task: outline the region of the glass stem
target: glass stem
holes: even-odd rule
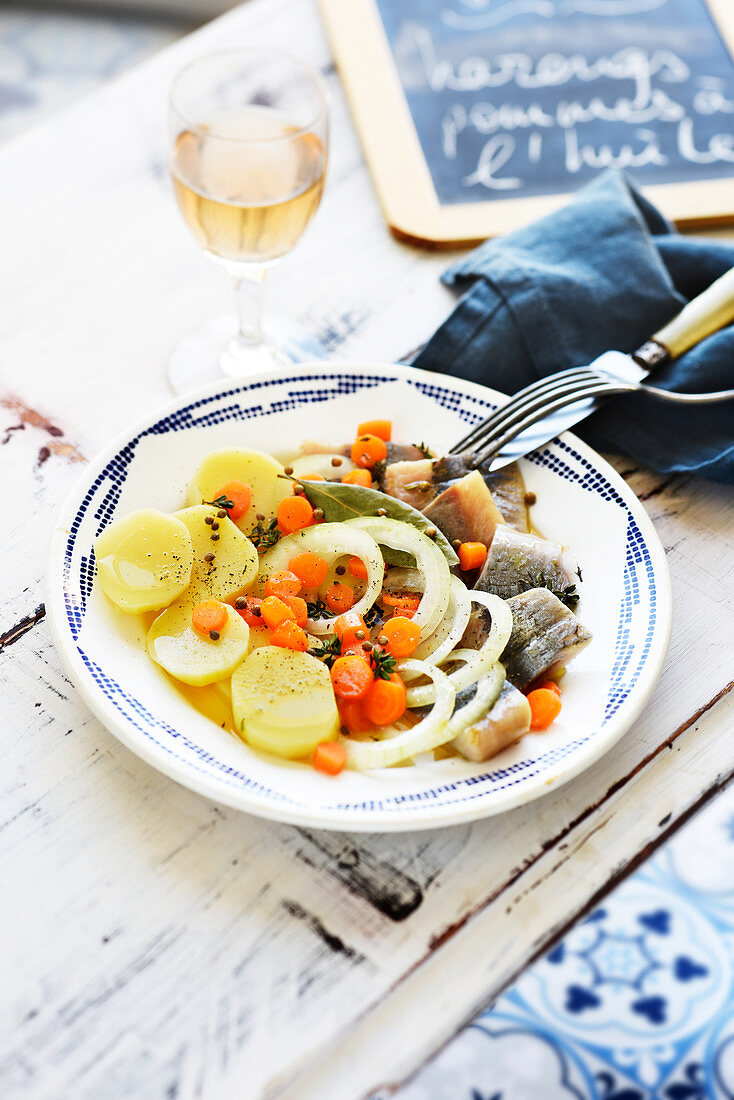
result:
[[[263,334],[261,329],[265,279],[268,268],[264,265],[253,265],[251,270],[246,274],[237,274],[234,279],[237,302],[238,330],[235,340],[237,347],[243,351],[250,351],[263,343]]]

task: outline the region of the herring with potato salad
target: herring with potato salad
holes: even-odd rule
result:
[[[561,711],[560,674],[591,637],[576,615],[580,574],[567,549],[533,532],[528,512],[533,500],[516,465],[494,474],[472,464],[472,455],[435,457],[425,445],[394,444],[389,420],[361,423],[353,443],[341,447],[306,443],[286,466],[263,451],[229,448],[208,454],[193,475],[185,508],[170,514],[146,508],[110,523],[95,541],[97,579],[105,595],[123,612],[146,616],[148,654],[196,703],[200,693],[215,691],[229,725],[252,749],[307,763],[328,774],[409,764],[422,754],[457,755],[484,762],[529,732],[547,729]]]

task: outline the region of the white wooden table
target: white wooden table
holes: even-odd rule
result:
[[[308,236],[273,279],[273,305],[300,318],[325,340],[333,355],[351,360],[394,360],[421,343],[450,310],[451,298],[437,280],[449,257],[399,246],[383,226],[315,10],[304,0],[253,0],[0,151],[2,202],[0,285],[0,462],[3,514],[0,604],[2,716],[0,1094],[53,1100],[263,1097],[356,1100],[405,1079],[557,936],[728,781],[734,771],[734,571],[732,490],[686,477],[661,477],[621,459],[616,465],[648,507],[668,552],[675,597],[674,633],[666,670],[644,714],[615,750],[586,774],[529,807],[471,826],[424,834],[351,837],[279,826],[222,809],[156,774],[115,741],[86,710],[63,673],[44,621],[44,561],[53,515],[84,462],[127,422],[168,397],[164,362],[175,341],[229,303],[226,279],[202,259],[175,211],[165,169],[165,95],[172,73],[191,56],[228,43],[276,44],[296,51],[325,73],[333,96],[333,152],[326,198]]]

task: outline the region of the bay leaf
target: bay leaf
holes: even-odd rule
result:
[[[445,535],[419,511],[406,503],[375,489],[341,482],[322,482],[306,480],[302,484],[305,495],[314,508],[319,508],[323,511],[325,520],[329,522],[341,522],[360,516],[376,516],[379,509],[384,509],[387,517],[407,523],[424,532],[431,527],[437,531],[434,541],[443,553],[450,566],[458,564],[458,557]],[[409,555],[387,548],[384,559],[390,564],[406,566]]]

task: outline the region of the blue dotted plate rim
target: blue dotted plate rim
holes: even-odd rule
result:
[[[107,728],[140,757],[175,780],[211,798],[243,810],[281,821],[357,831],[382,831],[432,827],[476,819],[524,803],[570,779],[603,755],[634,721],[657,681],[669,643],[672,598],[665,554],[650,519],[630,489],[609,464],[569,432],[528,458],[625,509],[627,516],[625,595],[619,610],[615,658],[601,726],[533,758],[420,790],[349,803],[335,800],[316,808],[247,775],[245,755],[242,771],[225,764],[149,710],[84,651],[77,641],[94,572],[93,555],[76,554],[77,537],[93,501],[100,531],[112,514],[140,438],[266,415],[392,381],[405,381],[472,424],[494,407],[499,394],[473,383],[402,366],[330,363],[304,364],[263,373],[245,381],[227,379],[171,401],[125,432],[87,467],[63,506],[50,550],[47,605],[53,637],[79,693]],[[649,610],[641,643],[633,612],[645,594]],[[283,400],[267,401],[273,386],[305,384]],[[108,480],[112,483],[100,502],[94,498]],[[247,394],[252,400],[238,403]]]

